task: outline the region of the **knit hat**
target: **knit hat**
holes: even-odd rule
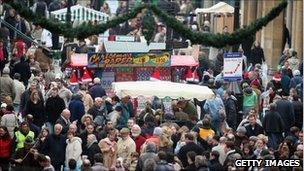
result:
[[[116,106],[115,108],[115,112],[116,111],[120,112],[124,109],[120,106]]]
[[[10,69],[7,67],[6,66],[3,70],[3,74],[9,74],[10,73]]]
[[[281,74],[279,73],[275,73],[272,79],[275,81],[281,81]]]
[[[245,134],[247,132],[245,127],[242,126],[238,128],[237,131],[237,132]]]
[[[251,83],[251,87],[255,88],[259,88],[260,87],[260,83],[259,83],[258,79],[254,79]]]
[[[84,70],[83,75],[81,79],[82,82],[91,82],[92,80],[91,76],[90,76],[89,72],[85,66],[83,69]]]
[[[163,132],[161,127],[155,127],[153,133],[153,135],[160,136],[161,136]]]
[[[77,85],[78,83],[77,75],[76,74],[76,70],[73,70],[70,78],[70,85]]]
[[[294,76],[300,76],[301,74],[302,73],[298,70],[294,70],[293,75]]]

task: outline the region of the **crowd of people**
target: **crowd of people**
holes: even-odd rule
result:
[[[48,171],[61,170],[87,170],[100,171],[104,170],[129,171],[195,170],[202,171],[241,170],[267,170],[266,166],[237,167],[234,162],[238,159],[301,159],[301,166],[296,168],[284,167],[273,167],[272,170],[303,170],[303,67],[294,50],[286,49],[280,59],[278,67],[271,80],[266,82],[262,77],[262,69],[261,64],[265,61],[263,50],[258,43],[255,43],[248,57],[248,67],[245,67],[242,81],[237,84],[242,90],[238,93],[231,90],[228,82],[224,81],[222,67],[218,69],[206,66],[200,66],[205,71],[200,77],[200,85],[207,86],[215,93],[212,98],[202,101],[181,98],[172,100],[172,111],[166,113],[161,99],[154,97],[152,101],[147,101],[144,110],[138,112],[136,102],[129,96],[118,97],[104,89],[101,83],[102,78],[95,77],[92,82],[82,82],[76,85],[70,84],[69,80],[54,71],[51,62],[37,61],[25,47],[28,42],[24,41],[9,30],[5,37],[1,31],[0,50],[0,109],[0,170],[44,170]],[[8,9],[6,22],[24,21],[12,9]],[[110,13],[109,5],[95,6],[99,1],[92,1],[92,8]],[[191,11],[191,6],[185,1],[181,1],[181,11],[187,13]],[[164,40],[164,26],[160,25],[157,40]],[[26,34],[28,24],[17,22],[16,28],[22,30],[23,26]],[[54,1],[44,8],[50,10],[60,1]],[[34,10],[40,8],[46,2],[38,0]],[[14,38],[18,38],[11,48],[7,48],[8,43]],[[122,14],[127,10],[118,8],[118,15]],[[223,58],[218,57],[217,61],[223,65]],[[49,38],[44,41],[47,47]],[[40,9],[41,15],[46,14]],[[47,31],[44,35],[49,36]],[[120,5],[124,7],[124,2]]]

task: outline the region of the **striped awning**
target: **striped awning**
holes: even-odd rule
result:
[[[71,21],[92,21],[96,20],[100,23],[105,22],[109,20],[109,16],[106,14],[102,12],[79,5],[75,5],[71,7]],[[60,21],[64,21],[66,20],[67,8],[65,8],[51,12],[51,17],[52,17],[59,20]]]

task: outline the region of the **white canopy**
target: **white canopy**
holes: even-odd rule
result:
[[[234,7],[233,7],[230,5],[224,2],[220,2],[211,7],[207,8],[197,8],[195,11],[196,14],[201,13],[234,13]]]
[[[171,97],[172,99],[176,99],[182,97],[186,99],[191,99],[196,98],[199,100],[203,100],[208,99],[212,97],[214,93],[213,94],[212,90],[205,86],[190,84],[177,83],[165,81],[138,81],[134,82],[116,82],[112,83],[112,87],[117,96],[122,97],[129,95],[133,98],[135,98],[139,96],[143,96],[148,97],[156,96],[160,98],[163,98],[167,96]]]
[[[105,22],[109,20],[109,16],[106,14],[102,12],[79,5],[75,5],[71,7],[71,21],[92,21],[96,20],[99,22]],[[51,16],[61,21],[65,21],[66,20],[67,8],[65,8],[51,12]]]

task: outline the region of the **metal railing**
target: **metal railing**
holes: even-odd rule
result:
[[[1,24],[5,25],[8,29],[12,29],[15,33],[25,40],[30,42],[38,46],[39,46],[39,43],[32,38],[23,33],[19,30],[17,29],[13,26],[4,20],[5,19],[0,18],[0,24]]]

